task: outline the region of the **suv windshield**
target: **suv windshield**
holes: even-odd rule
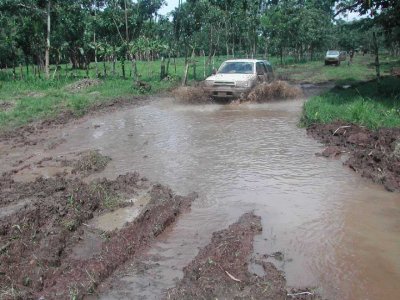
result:
[[[339,55],[339,51],[331,51],[333,50],[329,51],[328,50],[327,55]]]
[[[250,62],[225,62],[221,67],[218,72],[220,74],[253,74],[254,72],[253,73],[254,64]]]

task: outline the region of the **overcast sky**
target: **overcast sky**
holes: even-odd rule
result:
[[[176,7],[178,6],[178,4],[179,0],[166,0],[167,5],[162,7],[159,11],[158,13],[162,15],[166,15],[167,13],[171,11]]]
[[[179,0],[166,0],[166,5],[161,8],[158,13],[162,15],[165,15],[170,12],[176,7],[178,6],[178,4]],[[351,12],[353,13],[348,13],[348,15],[346,17],[342,15],[338,16],[341,18],[347,21],[352,21],[356,19],[358,19],[361,17],[355,12]]]

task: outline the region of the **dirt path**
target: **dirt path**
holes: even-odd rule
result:
[[[109,105],[93,108],[92,113],[81,119],[67,112],[58,118],[22,127],[12,132],[3,132],[0,139],[2,168],[3,173],[0,178],[0,269],[0,299],[7,299],[78,299],[95,292],[98,286],[126,262],[140,261],[143,253],[149,249],[159,234],[172,224],[181,213],[188,209],[195,198],[195,194],[184,197],[175,195],[170,189],[153,183],[136,173],[121,175],[115,180],[89,180],[88,176],[104,169],[110,159],[95,150],[59,154],[57,148],[69,138],[61,134],[65,124],[79,123],[91,118],[93,114],[105,113],[131,104],[131,100],[118,99]],[[221,266],[235,273],[240,271],[246,279],[240,286],[253,293],[261,293],[258,283],[270,284],[272,288],[268,295],[286,295],[284,276],[269,263],[260,264],[274,276],[258,277],[244,271],[248,263],[253,237],[261,229],[259,218],[246,214],[240,221],[229,229],[215,234],[221,238],[220,243],[233,243],[230,248],[237,247],[236,256],[237,269],[221,262]],[[107,227],[109,223],[116,225],[112,215],[122,211],[134,216],[116,227]],[[236,245],[233,234],[239,236]],[[212,273],[204,273],[212,279]],[[238,295],[245,295],[238,290]]]
[[[23,127],[12,133],[3,133],[0,139],[0,158],[3,173],[0,178],[0,299],[71,299],[79,299],[86,295],[95,294],[99,286],[117,270],[123,268],[126,263],[139,263],[144,254],[157,241],[157,237],[183,213],[188,209],[196,196],[192,194],[185,197],[175,195],[169,188],[153,183],[136,173],[123,174],[114,180],[91,180],[90,175],[101,171],[110,160],[95,150],[81,152],[59,153],[57,148],[69,138],[62,133],[66,124],[81,124],[96,114],[106,113],[130,105],[132,101],[117,99],[113,104],[93,109],[93,113],[79,119],[67,113],[58,120],[47,121]],[[254,236],[261,230],[260,219],[251,214],[246,214],[236,223],[225,230],[215,232],[211,241],[185,269],[184,277],[168,294],[175,299],[207,299],[213,295],[226,300],[234,297],[246,299],[251,294],[256,299],[313,299],[314,293],[309,290],[294,290],[287,292],[284,276],[272,264],[265,261],[265,257],[251,258]],[[373,133],[345,124],[334,124],[325,128],[312,127],[307,130],[315,137],[332,146],[324,152],[325,157],[351,150],[353,154],[347,164],[362,174],[384,184],[388,189],[399,190],[398,149],[398,131]],[[313,95],[330,85],[304,87],[306,96]],[[262,269],[262,274],[255,275],[248,270],[249,264],[255,264]],[[120,213],[129,215],[120,225],[113,216]]]

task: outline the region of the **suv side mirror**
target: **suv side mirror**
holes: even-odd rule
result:
[[[217,74],[217,70],[215,68],[212,70],[212,74],[215,75]]]

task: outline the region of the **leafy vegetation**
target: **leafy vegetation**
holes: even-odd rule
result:
[[[142,81],[152,86],[150,90],[142,89],[136,85],[134,81],[111,76],[105,79],[101,79],[101,83],[93,86],[72,91],[70,85],[85,78],[87,70],[74,70],[73,76],[68,72],[53,80],[37,79],[33,77],[23,80],[12,80],[12,70],[3,70],[0,75],[4,79],[0,83],[0,129],[8,129],[40,119],[54,118],[63,111],[68,110],[77,115],[83,115],[91,106],[112,101],[117,98],[126,98],[136,101],[134,97],[149,93],[156,93],[167,90],[179,84],[185,65],[184,58],[175,59],[176,65],[172,63],[170,75],[165,80],[160,80],[160,61],[142,62],[137,63],[138,74]],[[193,67],[189,72],[189,80],[200,79],[204,79],[204,65],[199,58],[195,77]],[[221,64],[225,57],[217,57],[213,60],[217,67]],[[89,68],[89,77],[95,77],[95,68]],[[106,70],[112,69],[112,63],[106,63]],[[130,65],[126,70],[128,74],[132,71]],[[17,69],[17,76],[20,76]]]
[[[254,0],[195,0],[179,1],[179,5],[167,17],[157,14],[165,1],[157,0],[0,0],[0,128],[10,128],[43,118],[55,118],[61,111],[69,110],[78,115],[83,114],[93,105],[118,98],[162,91],[177,85],[204,78],[226,58],[239,57],[262,57],[271,61],[281,78],[297,81],[316,83],[329,80],[345,83],[372,79],[375,73],[379,77],[395,65],[400,51],[400,22],[398,16],[400,12],[400,2],[393,0]],[[320,64],[326,49],[357,50],[361,53],[373,53],[376,58],[357,56],[352,67],[325,68]],[[83,78],[101,80],[100,84],[72,91],[68,87]],[[350,22],[341,21],[342,13],[355,12],[370,18]],[[390,53],[392,58],[379,57],[380,52]]]
[[[343,0],[339,1],[327,0],[257,0],[253,1],[241,0],[195,0],[179,1],[179,6],[167,16],[158,16],[158,11],[165,2],[162,0],[0,0],[0,25],[4,30],[0,31],[0,66],[15,69],[24,67],[27,77],[32,73],[37,77],[43,76],[49,79],[56,76],[60,70],[50,70],[50,63],[59,66],[66,63],[70,64],[72,70],[80,69],[86,70],[89,77],[90,64],[94,64],[94,75],[106,77],[117,73],[117,61],[120,69],[119,75],[125,78],[131,76],[137,79],[136,61],[149,61],[163,57],[167,60],[166,73],[169,73],[171,58],[176,57],[206,56],[207,73],[211,72],[211,60],[216,55],[251,57],[261,54],[266,57],[278,56],[282,65],[285,57],[291,56],[297,61],[319,58],[329,48],[341,48],[346,51],[356,47],[367,51],[376,50],[372,36],[375,32],[379,43],[384,42],[386,47],[394,54],[399,54],[399,21],[400,3],[394,0]],[[336,18],[340,13],[357,10],[360,14],[369,14],[373,17],[349,24]],[[102,66],[102,62],[109,62],[113,66],[108,72]],[[131,64],[131,71],[126,70]]]

